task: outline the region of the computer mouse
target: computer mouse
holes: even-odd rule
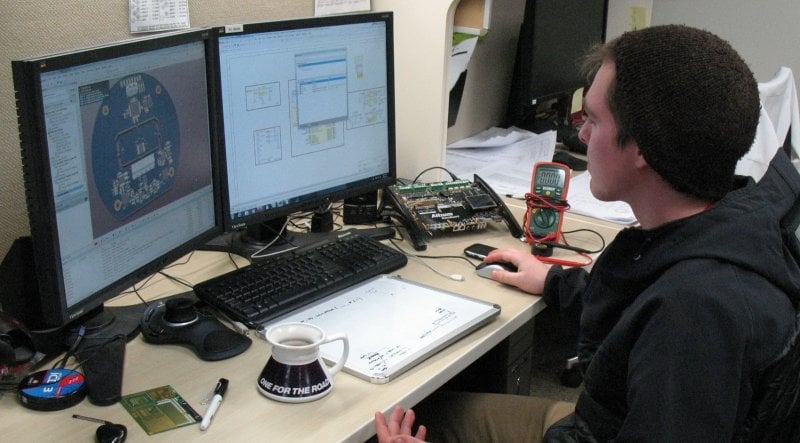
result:
[[[513,272],[517,272],[517,268],[512,264],[504,262],[496,262],[490,263],[484,262],[476,267],[476,271],[479,276],[486,278],[492,279],[492,275],[493,271],[497,269],[501,269]]]

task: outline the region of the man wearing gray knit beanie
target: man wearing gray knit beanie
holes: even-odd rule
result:
[[[591,84],[584,101],[587,119],[579,134],[587,148],[592,193],[599,199],[627,201],[640,224],[622,230],[596,261],[592,271],[544,264],[524,249],[501,248],[490,253],[484,261],[513,263],[517,272],[494,270],[493,279],[543,297],[548,307],[579,321],[578,357],[583,376],[582,391],[575,405],[535,397],[498,394],[436,393],[410,411],[398,406],[388,419],[376,413],[376,432],[381,443],[429,438],[433,441],[663,441],[667,442],[800,441],[800,378],[800,333],[797,324],[800,301],[800,246],[796,234],[800,220],[800,176],[780,149],[760,182],[733,176],[736,164],[752,145],[759,116],[758,86],[747,64],[726,41],[706,31],[675,24],[632,31],[594,50],[587,58]],[[414,429],[415,418],[424,425]]]

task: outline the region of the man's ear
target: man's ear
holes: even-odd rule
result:
[[[635,167],[639,169],[646,168],[650,168],[650,166],[643,154],[636,141],[630,138],[625,144],[625,149],[631,152],[633,159],[633,163]]]

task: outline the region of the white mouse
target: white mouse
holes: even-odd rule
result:
[[[501,269],[513,272],[517,272],[517,268],[513,265],[509,263],[501,262],[496,262],[490,263],[484,262],[476,267],[476,271],[479,276],[486,278],[492,279],[492,274],[495,269]]]

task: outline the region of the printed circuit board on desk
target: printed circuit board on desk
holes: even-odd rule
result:
[[[395,185],[388,188],[389,197],[395,207],[403,216],[412,237],[418,236],[414,241],[416,250],[424,249],[424,236],[433,237],[441,234],[485,230],[492,223],[506,221],[514,236],[518,236],[523,232],[506,206],[493,190],[476,174],[473,181],[461,179],[443,182],[423,183],[415,183],[407,185]]]

